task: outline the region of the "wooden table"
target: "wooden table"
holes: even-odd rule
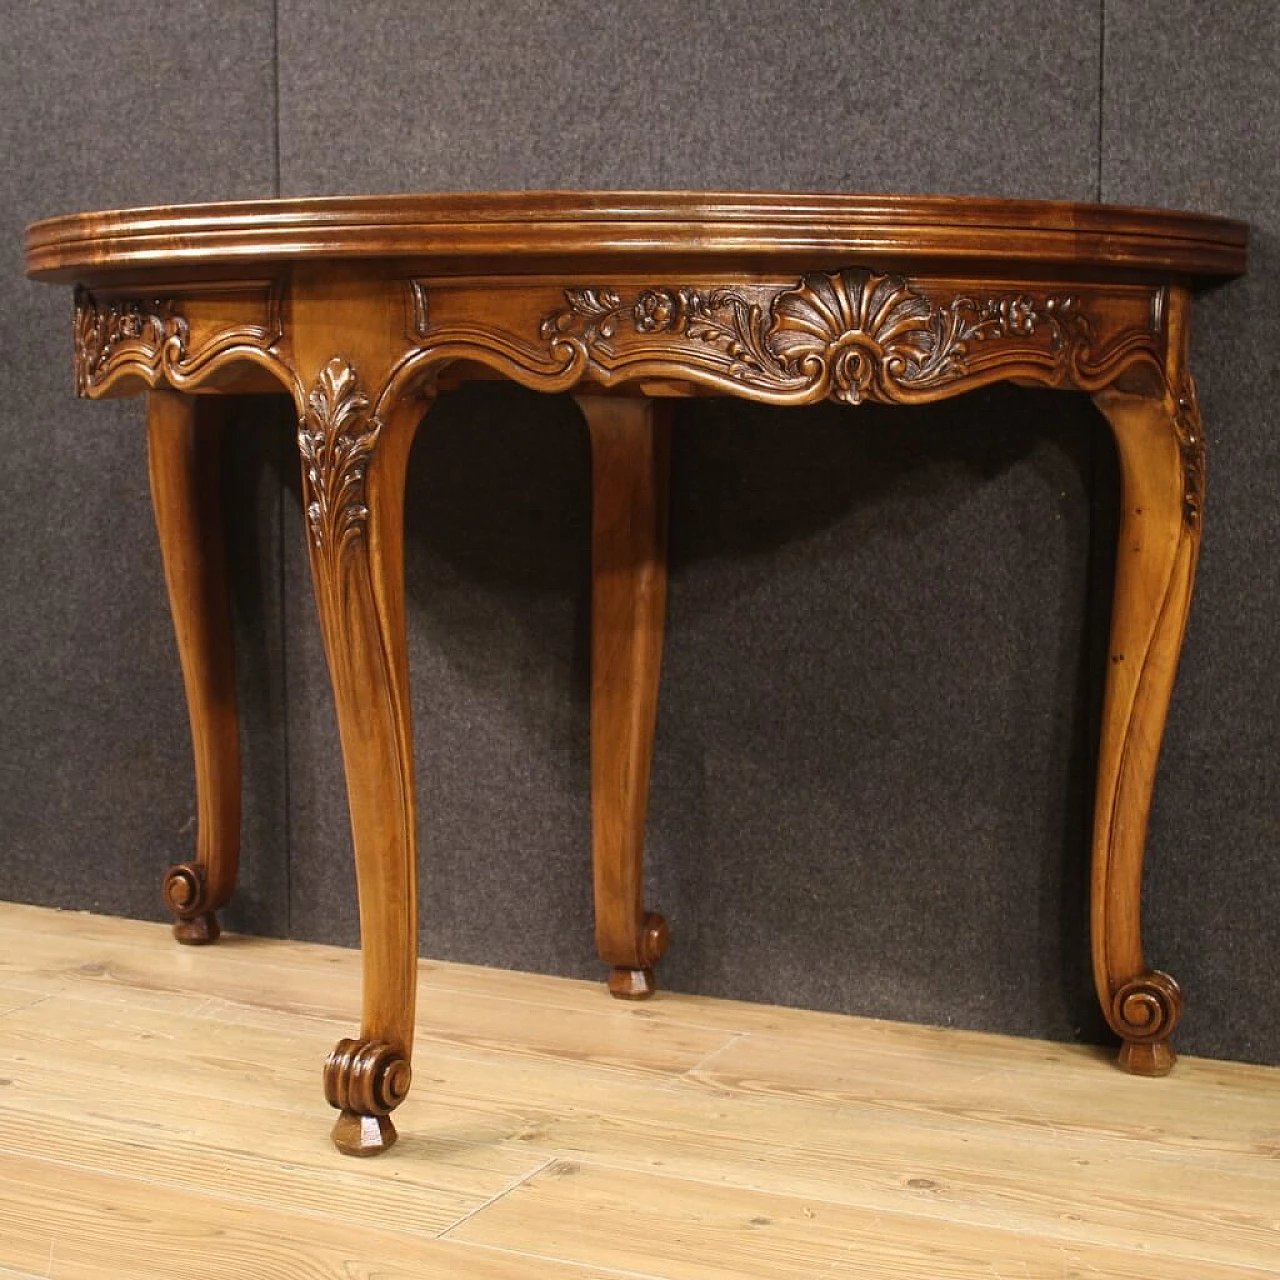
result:
[[[649,996],[668,927],[642,903],[643,838],[665,611],[669,404],[672,396],[729,395],[782,406],[817,402],[923,404],[1003,380],[1089,393],[1113,429],[1121,464],[1121,520],[1093,837],[1092,954],[1098,996],[1129,1071],[1166,1074],[1182,1000],[1175,981],[1145,962],[1139,913],[1146,829],[1157,758],[1187,616],[1201,532],[1205,451],[1188,353],[1192,292],[1245,270],[1247,228],[1236,222],[1172,212],[979,199],[754,195],[524,193],[261,201],[76,215],[35,223],[27,233],[28,274],[75,285],[75,378],[82,397],[147,394],[152,492],[191,718],[199,808],[195,859],[169,869],[164,888],[180,942],[212,942],[236,877],[240,799],[237,712],[216,479],[219,425],[231,396],[286,390],[295,401],[314,586],[337,705],[359,887],[365,994],[360,1036],[341,1040],[324,1066],[325,1096],[340,1112],[333,1138],[342,1152],[373,1155],[395,1141],[391,1114],[410,1088],[417,944],[416,825],[403,588],[403,488],[410,445],[436,391],[465,379],[505,377],[542,391],[572,391],[591,431],[593,467],[592,805],[597,942],[614,996]]]

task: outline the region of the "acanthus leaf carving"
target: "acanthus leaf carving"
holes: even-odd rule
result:
[[[369,415],[369,401],[350,362],[335,356],[321,370],[307,398],[307,408],[299,423],[298,444],[303,464],[307,521],[312,543],[321,556],[335,563],[348,544],[362,535],[369,514],[365,502],[366,471],[381,429],[380,420]]]
[[[1206,454],[1196,387],[1191,374],[1186,372],[1175,393],[1174,431],[1177,437],[1182,467],[1184,488],[1183,507],[1185,524],[1194,528],[1199,525],[1203,508],[1205,488]]]
[[[849,267],[838,272],[809,272],[794,286],[756,299],[735,288],[649,287],[627,297],[605,286],[565,289],[565,306],[543,317],[539,335],[552,345],[576,342],[589,358],[607,355],[625,342],[660,337],[672,344],[662,352],[674,360],[701,347],[716,352],[724,375],[750,389],[813,393],[847,403],[907,399],[962,379],[974,372],[980,357],[1011,363],[1022,357],[1065,377],[1073,360],[1088,352],[1089,324],[1073,296],[1014,292],[982,298],[960,296],[943,303],[934,302],[903,276]]]

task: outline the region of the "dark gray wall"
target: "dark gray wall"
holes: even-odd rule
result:
[[[1153,821],[1149,929],[1195,999],[1187,1043],[1260,1061],[1280,1061],[1280,985],[1275,960],[1280,944],[1280,416],[1280,322],[1275,305],[1280,269],[1280,6],[1268,2],[1219,7],[1181,1],[1162,6],[1153,25],[1151,4],[1107,0],[1102,197],[1113,201],[1162,203],[1235,216],[1251,223],[1250,274],[1204,300],[1197,315],[1193,353],[1205,420],[1209,467],[1206,521],[1197,593],[1165,747]]]
[[[1151,843],[1149,952],[1190,987],[1185,1050],[1280,1062],[1280,1014],[1268,963],[1280,942],[1275,796],[1277,563],[1276,322],[1262,301],[1277,273],[1276,18],[1270,3],[1235,6],[1212,23],[1194,4],[1070,3],[1036,9],[995,0],[963,8],[864,4],[381,3],[281,0],[162,11],[111,42],[111,77],[90,74],[128,15],[69,4],[28,6],[9,49],[10,198],[1,412],[7,447],[2,631],[7,735],[0,757],[0,896],[156,917],[158,870],[190,848],[191,776],[178,677],[150,523],[140,408],[71,400],[66,294],[20,282],[19,228],[31,217],[75,208],[257,194],[553,186],[740,187],[967,192],[1182,205],[1246,217],[1255,225],[1254,274],[1204,301],[1197,350],[1213,467],[1200,591],[1161,772]],[[999,389],[926,410],[770,411],[727,401],[680,405],[676,432],[670,616],[650,822],[650,899],[676,929],[663,974],[668,987],[1054,1037],[1100,1037],[1087,969],[1085,873],[1099,647],[1115,513],[1114,456],[1094,410],[1074,397]],[[589,463],[585,430],[570,402],[495,385],[444,396],[418,438],[410,484],[408,591],[422,826],[424,953],[584,976],[599,972],[591,947],[587,736]],[[340,764],[306,568],[287,411],[274,403],[247,410],[235,429],[229,490],[248,773],[244,887],[225,918],[230,927],[354,943],[356,920]]]
[[[274,21],[271,0],[229,6],[210,0],[169,7],[19,2],[5,7],[0,65],[0,155],[5,159],[0,252],[0,422],[4,457],[0,519],[0,893],[3,897],[135,915],[155,915],[155,869],[190,842],[194,826],[192,770],[181,685],[150,507],[141,401],[79,402],[71,382],[69,294],[24,280],[22,233],[27,222],[58,210],[272,194],[275,187]],[[246,876],[236,918],[243,927],[279,931],[287,922],[285,792],[279,576],[279,486],[267,468],[278,469],[283,438],[254,430],[255,418],[246,414],[233,433],[232,531],[247,729]]]

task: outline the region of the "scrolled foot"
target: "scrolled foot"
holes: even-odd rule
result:
[[[1111,1024],[1124,1041],[1119,1058],[1120,1067],[1132,1073],[1147,1076],[1163,1076],[1170,1072],[1176,1060],[1170,1037],[1181,1015],[1182,997],[1177,983],[1171,976],[1158,971],[1150,971],[1126,982],[1112,995]]]
[[[199,863],[183,863],[171,867],[164,877],[163,894],[167,907],[177,918],[174,927],[174,934],[178,942],[189,945],[205,945],[216,941],[221,933],[215,914],[209,908],[208,886],[204,868]]]
[[[382,1042],[343,1038],[330,1054],[324,1067],[324,1088],[327,1101],[341,1112],[333,1131],[333,1140],[341,1152],[353,1155],[372,1155],[386,1149],[395,1141],[396,1132],[388,1116],[407,1097],[412,1075],[410,1063],[401,1050]]]
[[[657,988],[653,968],[666,952],[670,938],[670,930],[665,918],[657,913],[647,913],[639,950],[642,964],[636,967],[614,966],[608,980],[608,990],[615,998],[633,1000],[645,999],[653,995]]]

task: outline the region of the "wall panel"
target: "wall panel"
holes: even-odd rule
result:
[[[0,758],[0,896],[155,917],[159,871],[192,840],[191,768],[181,689],[149,509],[140,404],[79,404],[71,397],[68,297],[21,280],[20,228],[32,218],[73,208],[273,194],[334,192],[591,186],[939,191],[1180,205],[1247,218],[1255,226],[1252,275],[1204,302],[1195,352],[1212,452],[1202,576],[1152,819],[1151,954],[1189,987],[1186,1050],[1280,1060],[1280,1022],[1266,961],[1277,945],[1275,600],[1277,323],[1267,300],[1278,259],[1274,7],[1079,1],[1036,10],[1004,0],[951,9],[878,3],[588,5],[580,0],[339,4],[334,0],[203,2],[174,9],[22,4],[7,14],[0,129],[7,165],[0,390],[8,501],[0,507],[0,687],[8,732]],[[1099,1035],[1086,966],[1085,872],[1097,657],[1114,520],[1114,458],[1096,413],[1075,399],[1003,388],[927,410],[775,411],[723,401],[680,405],[674,446],[671,604],[649,831],[651,902],[671,918],[676,937],[662,974],[671,987],[1065,1038]],[[592,976],[587,785],[589,462],[585,430],[571,401],[494,384],[445,395],[423,428],[410,468],[407,578],[422,823],[424,953]],[[245,722],[247,860],[230,927],[354,943],[356,918],[340,760],[307,573],[288,405],[249,407],[233,426],[228,506]]]
[[[1180,977],[1190,996],[1184,1042],[1202,1053],[1280,1060],[1280,1010],[1273,962],[1280,944],[1280,866],[1276,859],[1280,788],[1280,669],[1277,658],[1280,623],[1280,357],[1280,321],[1273,301],[1280,284],[1280,109],[1275,92],[1280,55],[1280,9],[1265,0],[1222,8],[1179,1],[1158,6],[1107,0],[1102,193],[1105,200],[1184,206],[1240,218],[1251,223],[1250,274],[1204,299],[1198,310],[1193,356],[1205,425],[1209,483],[1198,587],[1155,800],[1151,834],[1150,927],[1159,948],[1154,958]]]
[[[675,436],[671,605],[650,823],[651,898],[676,931],[664,979],[686,989],[1071,1037],[1092,1018],[1082,930],[1088,699],[1080,652],[1088,633],[1089,489],[1097,416],[1070,398],[1002,391],[929,411],[773,412],[725,402],[681,406]],[[355,14],[332,0],[281,0],[281,181],[284,192],[581,186],[885,189],[1093,198],[1097,180],[1098,8],[1059,4],[1027,24],[1023,6],[1000,2],[959,10],[884,4],[384,4]],[[591,944],[587,733],[589,466],[585,431],[570,401],[486,386],[445,398],[424,425],[411,466],[407,539],[411,653],[422,821],[424,953],[581,974],[599,973]],[[357,936],[340,768],[318,641],[311,628],[296,498],[288,545],[291,815],[295,928],[310,936]]]
[[[191,752],[181,685],[150,508],[142,401],[90,404],[73,398],[70,292],[23,279],[22,228],[37,217],[89,208],[271,194],[275,190],[273,24],[271,0],[222,5],[208,0],[174,7],[22,3],[6,6],[0,76],[0,152],[5,158],[5,199],[0,205],[0,429],[3,439],[5,501],[0,504],[0,695],[5,733],[0,759],[0,897],[159,918],[162,868],[190,854],[194,819]],[[284,810],[276,482],[265,472],[278,466],[279,433],[267,441],[246,418],[233,432],[233,547],[247,688],[246,759],[253,773],[246,809],[245,893],[227,918],[230,926],[282,931],[288,925],[282,841]]]

